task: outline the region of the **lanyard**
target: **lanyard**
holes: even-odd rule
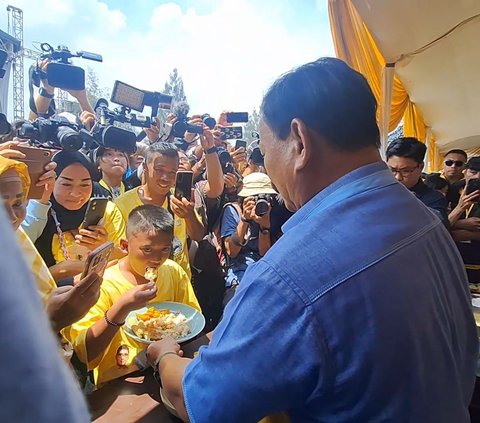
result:
[[[466,218],[468,218],[474,206],[474,204],[472,204],[468,209],[466,212]]]

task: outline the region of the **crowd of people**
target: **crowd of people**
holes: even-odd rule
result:
[[[293,421],[466,421],[475,378],[478,347],[467,282],[480,284],[480,191],[469,182],[480,177],[480,157],[470,157],[460,149],[445,153],[442,174],[423,174],[426,146],[416,138],[401,137],[388,144],[385,163],[380,159],[375,99],[365,79],[338,59],[321,59],[290,71],[275,82],[263,98],[260,140],[247,147],[236,148],[221,137],[221,128],[228,125],[225,111],[212,130],[196,114],[188,122],[203,126],[203,133],[175,138],[162,132],[161,121],[149,127],[134,154],[102,145],[93,150],[57,151],[36,184],[44,192],[38,200],[29,199],[31,180],[19,146],[29,141],[12,132],[0,144],[0,193],[23,260],[20,265],[29,270],[50,325],[81,388],[87,393],[114,379],[151,366],[158,370],[164,390],[183,421],[255,421],[282,411]],[[182,357],[180,346],[169,337],[148,346],[128,337],[123,329],[128,314],[154,301],[173,301],[189,305],[206,315],[206,332],[214,331],[211,342],[193,361]],[[108,242],[113,243],[110,266],[103,275],[82,275],[89,253]],[[108,198],[103,217],[96,225],[83,225],[90,200]],[[193,171],[191,196],[173,195],[178,171]],[[37,114],[48,113],[53,88],[45,80],[35,102]],[[96,117],[83,92],[74,92],[83,110],[78,119],[90,129]],[[70,422],[85,420],[80,404],[65,412],[69,400],[58,409]],[[147,278],[147,269],[155,269],[155,278]],[[169,115],[165,128],[177,119]]]

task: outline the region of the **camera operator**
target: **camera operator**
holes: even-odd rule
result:
[[[36,119],[39,115],[53,115],[55,111],[51,104],[55,94],[54,91],[54,87],[50,86],[46,79],[41,79],[41,86],[38,93],[34,101],[36,111],[32,110],[30,112],[29,119],[32,120]],[[85,89],[81,90],[65,90],[78,101],[82,111],[93,113],[93,109],[88,100],[87,94]],[[40,69],[46,73],[47,69],[50,60],[45,59],[40,62]]]
[[[270,233],[271,226],[270,217],[272,206],[266,199],[259,200],[259,196],[274,195],[278,193],[273,189],[270,179],[266,174],[258,173],[253,173],[244,178],[242,190],[237,194],[240,198],[239,203],[231,203],[225,207],[221,223],[221,237],[227,258],[227,274],[226,283],[227,291],[225,302],[229,301],[233,296],[237,287],[249,265],[257,261],[266,254],[272,244]],[[260,212],[258,205],[261,201],[266,208]]]

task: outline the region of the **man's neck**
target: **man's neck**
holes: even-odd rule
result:
[[[140,187],[139,192],[140,197],[142,201],[146,204],[151,204],[156,205],[162,207],[166,199],[166,194],[158,194],[154,193],[148,188],[148,184],[145,184]]]
[[[355,170],[367,165],[381,161],[381,157],[378,151],[374,148],[367,148],[353,153],[335,151],[331,151],[318,157],[325,157],[325,160],[320,160],[324,163],[313,163],[308,171],[305,172],[303,178],[295,189],[298,193],[296,203],[297,209],[301,207],[321,191],[339,179]]]
[[[109,188],[120,188],[121,186],[122,181],[122,177],[113,177],[109,176],[104,173],[102,176],[102,178]]]
[[[463,176],[455,177],[449,177],[445,175],[445,179],[447,179],[447,181],[451,184],[453,184],[462,180],[463,178]]]

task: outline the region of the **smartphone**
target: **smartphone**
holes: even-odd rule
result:
[[[480,190],[480,179],[475,179],[470,179],[466,187],[466,194],[468,194],[472,193],[477,190]],[[477,199],[473,200],[473,202],[479,202],[480,200],[478,197]]]
[[[191,201],[191,192],[193,181],[193,171],[178,171],[176,177],[175,191],[174,194],[176,198],[180,199],[183,197],[190,201]]]
[[[225,140],[230,139],[239,139],[243,138],[243,128],[239,126],[233,126],[229,127],[221,127],[220,130],[222,134],[221,135],[221,139]]]
[[[239,150],[238,149],[243,147],[246,151],[247,143],[247,141],[239,139],[237,139],[235,145],[235,150]]]
[[[83,278],[90,274],[94,272],[100,276],[103,276],[105,270],[108,264],[110,256],[113,251],[114,247],[113,243],[109,241],[103,244],[99,247],[92,251],[88,256],[85,263],[84,269],[82,273],[81,278]]]
[[[226,114],[226,121],[229,123],[247,123],[249,119],[248,114],[248,112],[232,112]]]
[[[90,226],[96,226],[104,216],[105,212],[109,199],[102,197],[92,197],[89,201],[85,215],[85,216],[81,225],[81,228],[87,228]]]
[[[29,146],[18,146],[14,148],[25,154],[26,157],[22,159],[15,159],[26,164],[28,168],[28,171],[31,181],[30,187],[28,195],[28,199],[40,199],[44,192],[44,186],[38,187],[36,185],[39,181],[40,176],[45,173],[44,167],[49,163],[50,163],[55,152],[55,150],[40,148]]]

